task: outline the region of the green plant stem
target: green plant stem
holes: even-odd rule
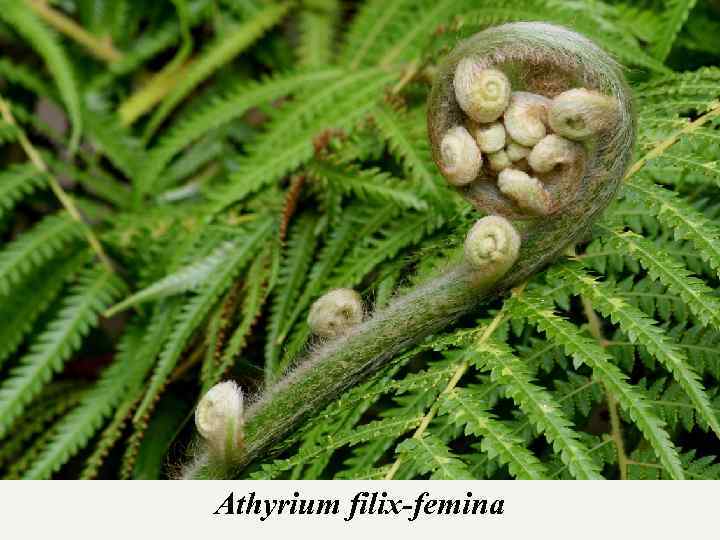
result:
[[[43,20],[48,24],[57,30],[85,47],[89,53],[99,59],[109,63],[117,62],[122,59],[123,55],[113,47],[112,43],[106,40],[99,39],[90,33],[67,16],[49,6],[45,0],[25,0],[29,7]]]
[[[292,429],[298,426],[309,416],[323,407],[342,392],[379,369],[407,347],[417,343],[426,336],[443,329],[448,323],[473,310],[494,288],[494,283],[478,282],[478,277],[469,265],[462,262],[439,277],[419,287],[386,308],[345,337],[328,342],[294,372],[272,388],[248,410],[244,431],[245,442],[242,454],[230,470],[218,464],[209,464],[191,472],[194,477],[220,477],[237,472],[279,442]]]
[[[178,81],[186,72],[189,64],[171,62],[170,64],[154,75],[140,88],[126,99],[118,108],[118,115],[123,126],[130,126],[139,118],[148,112],[171,92],[176,85]]]

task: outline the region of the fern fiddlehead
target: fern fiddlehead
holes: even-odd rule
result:
[[[231,459],[214,459],[211,451],[200,456],[185,471],[186,478],[220,478],[238,475],[247,465],[271,450],[302,423],[346,389],[368,377],[403,350],[480,307],[484,302],[519,284],[553,260],[584,233],[615,194],[630,159],[636,132],[630,96],[619,66],[590,40],[563,28],[541,23],[514,23],[488,29],[459,44],[440,64],[428,103],[428,129],[435,162],[447,180],[482,213],[491,215],[479,220],[466,237],[464,258],[351,327],[328,339],[246,410],[243,419],[242,446]]]

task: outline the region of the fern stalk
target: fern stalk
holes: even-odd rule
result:
[[[60,12],[49,6],[45,0],[27,0],[27,3],[40,18],[60,32],[64,34],[84,46],[90,54],[101,60],[110,63],[122,60],[123,55],[108,41],[98,39],[74,21]]]

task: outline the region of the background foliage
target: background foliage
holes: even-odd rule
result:
[[[0,474],[10,478],[83,477],[160,478],[170,476],[192,446],[192,410],[201,393],[223,377],[235,378],[251,396],[279,378],[312,346],[305,320],[310,303],[330,287],[356,287],[370,305],[379,306],[452,258],[476,214],[445,185],[431,161],[425,134],[424,105],[436,60],[458,40],[488,25],[513,20],[545,20],[568,25],[594,39],[625,65],[636,94],[640,128],[636,159],[617,201],[573,254],[479,314],[398,358],[376,377],[342,396],[250,474],[256,478],[718,478],[720,386],[720,227],[720,130],[720,8],[717,3],[687,0],[371,0],[359,3],[336,0],[57,0],[0,0],[0,8],[0,368]]]

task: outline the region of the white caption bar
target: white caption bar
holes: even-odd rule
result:
[[[719,482],[557,482],[484,481],[452,482],[428,481],[378,482],[354,481],[208,481],[204,482],[158,481],[108,481],[90,482],[68,481],[23,482],[0,482],[0,529],[4,538],[31,538],[54,537],[80,539],[181,538],[216,539],[265,538],[278,538],[285,533],[299,539],[311,534],[341,539],[368,538],[367,533],[376,533],[380,539],[413,537],[451,540],[447,535],[468,532],[475,538],[511,539],[527,537],[581,540],[617,538],[675,538],[717,530]]]

